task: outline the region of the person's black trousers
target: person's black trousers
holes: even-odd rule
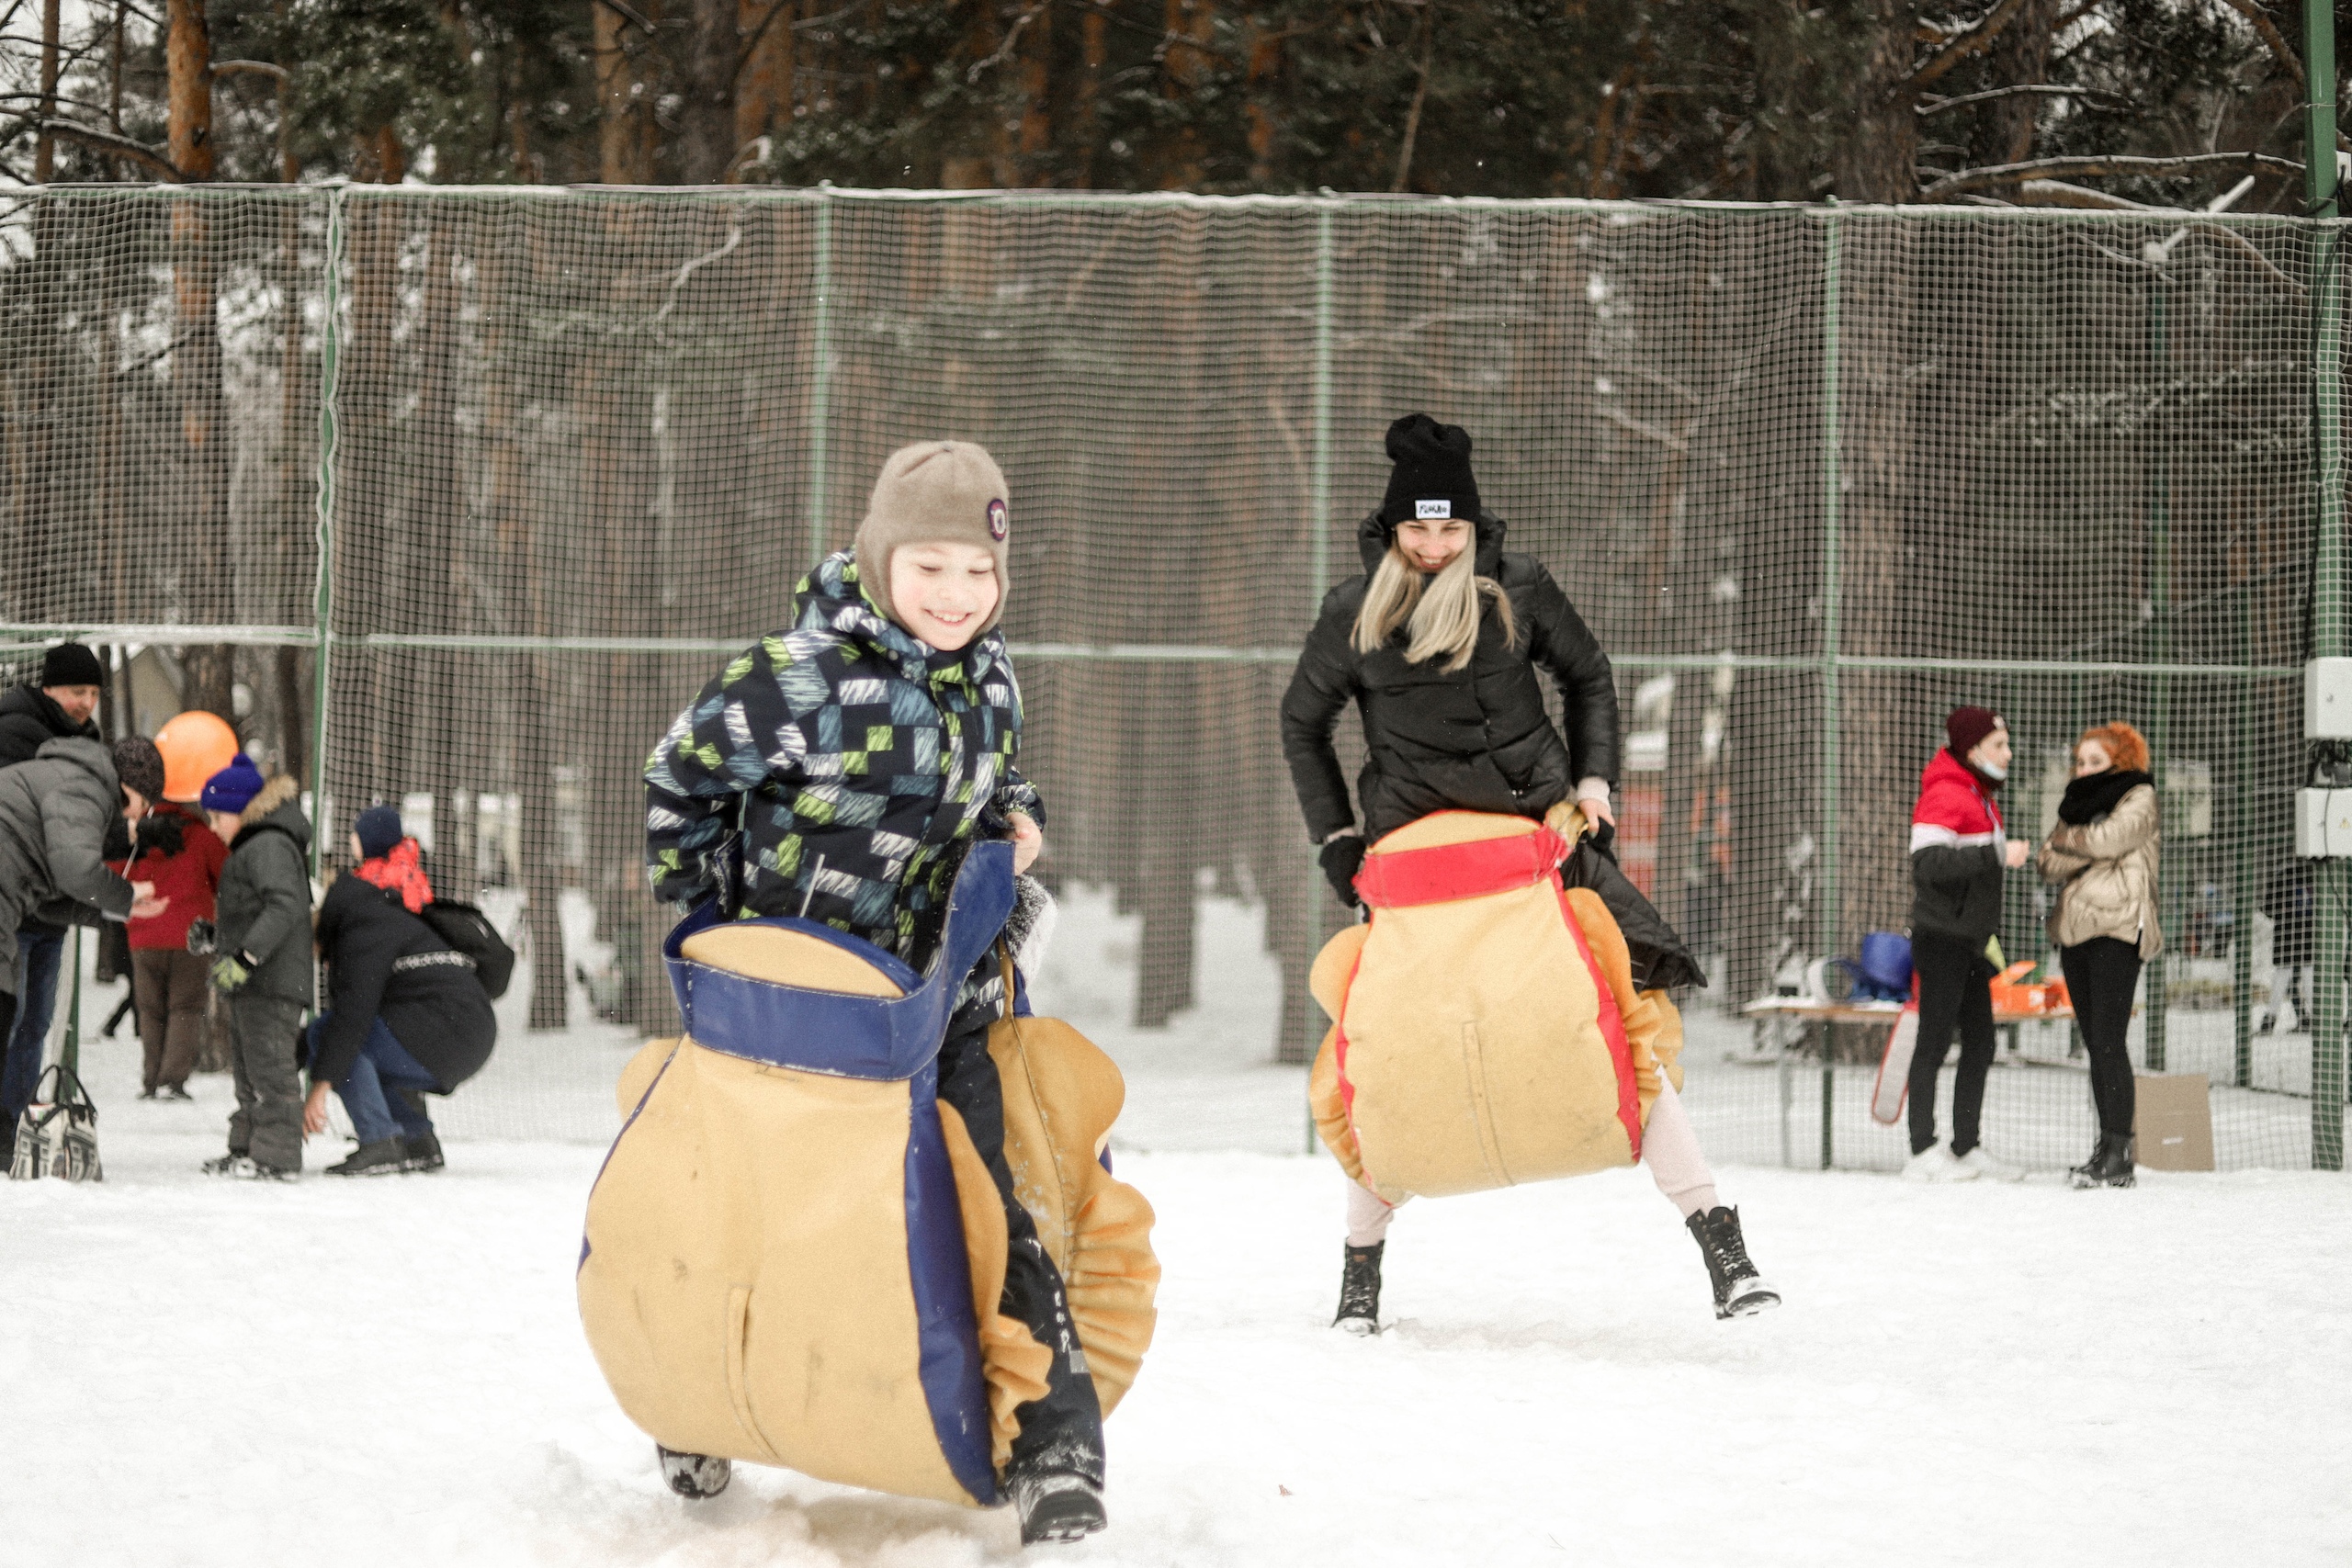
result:
[[[988,1050],[988,1032],[998,1014],[994,1007],[972,1003],[953,1018],[938,1059],[938,1098],[956,1109],[999,1190],[1009,1229],[1008,1265],[999,1310],[1026,1325],[1036,1341],[1053,1353],[1046,1397],[1017,1407],[1020,1430],[1013,1442],[1008,1474],[1078,1473],[1101,1487],[1104,1477],[1104,1448],[1099,1400],[1074,1329],[1062,1280],[1040,1241],[1033,1218],[1014,1195],[1012,1179],[1003,1153],[1004,1123],[1001,1082]]]
[[[2102,1136],[2127,1137],[2132,1134],[2136,1105],[2133,1068],[2128,1051],[2128,1031],[2142,960],[2136,944],[2110,937],[2098,937],[2061,950],[2061,966],[2088,1056],[2092,1096]]]
[[[1986,1077],[1996,1046],[1988,985],[1995,972],[1981,942],[1929,931],[1916,931],[1912,940],[1913,963],[1918,978],[1919,1029],[1908,1077],[1908,1125],[1912,1153],[1921,1154],[1936,1143],[1936,1102],[1939,1076],[1956,1028],[1961,1043],[1953,1103],[1951,1150],[1955,1156],[1966,1154],[1979,1144],[1981,1111]]]

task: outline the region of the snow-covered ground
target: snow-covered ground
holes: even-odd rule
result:
[[[1327,1159],[1239,1153],[1131,1154],[1120,1168],[1153,1199],[1165,1274],[1159,1344],[1112,1425],[1111,1533],[1051,1559],[1098,1564],[1807,1564],[2344,1563],[2352,1553],[2352,1499],[2340,1471],[2352,1444],[2352,1180],[2312,1173],[2154,1176],[2132,1192],[2072,1193],[2051,1181],[1925,1190],[1875,1175],[1729,1168],[1723,1179],[1787,1306],[1748,1322],[1714,1322],[1695,1247],[1639,1172],[1412,1205],[1391,1233],[1385,1336],[1361,1342],[1328,1328],[1339,1267],[1339,1178]],[[199,1077],[194,1106],[132,1101],[132,1055],[119,1043],[92,1051],[108,1179],[101,1185],[0,1184],[0,1247],[10,1291],[0,1371],[16,1439],[0,1493],[0,1564],[502,1564],[940,1568],[1012,1560],[1012,1518],[857,1493],[748,1467],[722,1499],[692,1506],[661,1490],[646,1440],[617,1414],[582,1341],[571,1291],[581,1212],[601,1154],[587,1144],[453,1139],[443,1175],[269,1187],[204,1179],[193,1167],[219,1145],[227,1081]]]
[[[1277,978],[1250,908],[1208,900],[1198,935],[1204,995],[1164,1030],[1131,1028],[1136,927],[1097,891],[1073,889],[1036,999],[1104,1044],[1128,1077],[1119,1168],[1154,1200],[1165,1279],[1159,1345],[1113,1427],[1113,1531],[1062,1559],[1101,1564],[1763,1563],[2342,1563],[2352,1561],[2352,1498],[2338,1472],[2352,1445],[2352,1179],[2297,1170],[2143,1177],[2133,1192],[2077,1194],[2041,1176],[2018,1187],[1917,1188],[1870,1173],[1810,1171],[1821,1134],[1820,1068],[1758,1058],[1745,1023],[1693,1012],[1687,1103],[1787,1307],[1747,1323],[1714,1323],[1695,1248],[1640,1172],[1411,1206],[1392,1233],[1385,1336],[1366,1343],[1332,1333],[1341,1188],[1329,1159],[1304,1156],[1304,1071],[1267,1065]],[[616,1411],[581,1338],[571,1291],[581,1213],[615,1116],[610,1084],[637,1042],[605,1025],[529,1035],[525,970],[492,1066],[438,1110],[452,1161],[441,1176],[261,1187],[200,1179],[231,1106],[226,1077],[198,1077],[194,1105],[136,1101],[137,1045],[128,1035],[85,1044],[108,1178],[101,1186],[0,1183],[0,1248],[12,1303],[0,1374],[19,1441],[0,1487],[0,1565],[412,1563],[938,1568],[1012,1559],[1012,1519],[848,1491],[748,1467],[723,1499],[692,1507],[661,1490],[646,1442]],[[2062,1038],[2030,1030],[1994,1074],[1985,1127],[1995,1151],[2050,1166],[2087,1148],[2089,1117]],[[1845,1066],[1830,1084],[1831,1132],[1841,1164],[1899,1163],[1903,1134],[1868,1121],[1869,1066]],[[2217,1089],[2215,1112],[2242,1148],[2295,1153],[2308,1101]],[[2227,1047],[2221,1031],[2175,1022],[2175,1056]],[[91,1030],[120,992],[92,986],[83,1005]]]

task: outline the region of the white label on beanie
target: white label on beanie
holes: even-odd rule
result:
[[[1416,500],[1416,520],[1450,520],[1453,515],[1451,501],[1446,498]]]

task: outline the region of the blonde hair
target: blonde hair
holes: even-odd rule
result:
[[[1500,583],[1475,572],[1475,547],[1465,547],[1442,570],[1427,581],[1399,547],[1393,546],[1373,575],[1354,625],[1352,641],[1357,652],[1368,654],[1381,648],[1401,626],[1410,633],[1405,657],[1412,664],[1446,655],[1448,673],[1464,669],[1474,653],[1486,601],[1494,601],[1508,647],[1517,647],[1517,630],[1511,604]]]

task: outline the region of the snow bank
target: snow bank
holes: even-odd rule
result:
[[[2308,1173],[2149,1178],[2133,1192],[2072,1193],[2051,1183],[1924,1190],[1876,1176],[1730,1169],[1724,1185],[1789,1306],[1755,1321],[1713,1322],[1696,1250],[1640,1172],[1408,1206],[1391,1233],[1386,1336],[1359,1342],[1328,1329],[1339,1264],[1340,1180],[1328,1160],[1230,1153],[1130,1155],[1121,1168],[1158,1205],[1166,1280],[1159,1345],[1112,1427],[1112,1532],[1093,1544],[1036,1560],[1096,1564],[1724,1564],[2343,1562],[2352,1541],[2340,1457],[2351,1448],[2352,1181]],[[0,1562],[211,1565],[662,1564],[667,1568],[963,1568],[1015,1555],[1012,1519],[846,1491],[748,1466],[723,1499],[690,1506],[661,1490],[647,1442],[618,1416],[582,1344],[570,1292],[581,1213],[600,1152],[584,1145],[453,1140],[444,1175],[266,1187],[204,1179],[192,1168],[220,1146],[228,1084],[200,1077],[195,1106],[130,1102],[119,1046],[98,1051],[105,1185],[0,1184],[11,1311],[0,1366],[17,1438],[0,1509]]]

